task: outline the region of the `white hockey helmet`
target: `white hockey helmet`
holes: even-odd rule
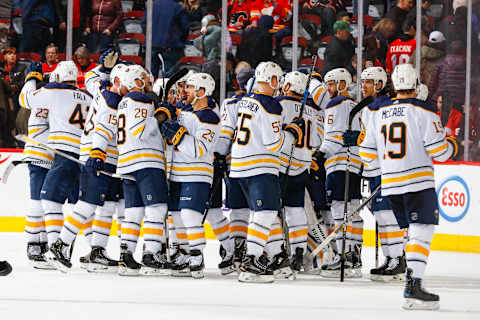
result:
[[[121,73],[120,80],[121,84],[125,86],[129,91],[134,88],[137,88],[142,90],[145,86],[145,82],[142,75],[145,71],[141,66],[137,65],[132,65],[125,68],[124,72]],[[140,80],[142,84],[139,88],[135,80]]]
[[[303,95],[305,91],[307,85],[308,79],[307,75],[298,71],[294,71],[286,74],[284,78],[283,89],[288,83],[290,86],[289,90],[295,92],[296,94]]]
[[[195,87],[195,91],[197,91],[201,88],[202,88],[206,91],[205,92],[204,96],[198,98],[202,98],[206,96],[211,96],[213,93],[215,89],[215,81],[211,75],[207,73],[196,73],[189,76],[186,80],[186,85],[190,85]]]
[[[421,83],[420,84],[417,88],[417,99],[425,101],[427,100],[428,96],[429,93],[428,88],[425,84]]]
[[[335,81],[337,89],[338,92],[342,92],[348,89],[352,82],[352,77],[348,70],[344,68],[336,68],[326,73],[324,78],[324,82],[328,85],[328,82]],[[343,90],[339,90],[339,85],[341,81],[345,81],[345,86]]]
[[[248,80],[245,88],[247,91],[247,93],[251,91],[254,92],[252,91],[258,90],[258,83],[254,77],[253,77]],[[249,89],[252,87],[252,90]],[[253,88],[252,86],[253,83]]]
[[[369,67],[364,70],[361,74],[361,80],[373,80],[374,82],[374,88],[376,92],[379,92],[385,88],[387,81],[387,75],[385,71],[382,67]],[[382,87],[378,90],[376,89],[380,80],[382,84]]]
[[[110,73],[110,82],[113,86],[114,84],[115,77],[120,79],[120,77],[121,73],[125,70],[127,66],[124,64],[118,64],[114,66]]]
[[[191,70],[188,70],[188,73],[177,81],[175,84],[177,87],[179,83],[186,82],[186,81],[191,75],[195,74],[195,71]]]
[[[170,78],[158,78],[154,83],[152,89],[152,90],[157,96],[161,96],[161,93],[162,95],[164,90],[163,86],[165,82],[165,86]]]
[[[56,77],[58,82],[77,82],[78,71],[77,67],[73,61],[62,61],[60,62],[59,62],[55,70],[56,71],[57,77]]]
[[[404,90],[412,90],[416,89],[419,84],[419,82],[416,69],[410,64],[401,64],[396,66],[392,74],[392,81],[395,91]]]
[[[49,82],[58,82],[58,74],[55,68],[50,74],[49,77]]]
[[[256,67],[255,72],[255,76],[256,82],[265,82],[269,84],[271,86],[271,82],[274,76],[275,77],[276,77],[279,86],[282,80],[283,72],[280,66],[273,62],[269,61],[267,62],[262,62]],[[277,88],[272,87],[272,88],[276,90],[280,86],[275,87]]]

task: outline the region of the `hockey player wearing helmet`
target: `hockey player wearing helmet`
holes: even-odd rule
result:
[[[179,271],[187,266],[193,278],[204,278],[204,265],[203,250],[206,244],[204,227],[202,223],[205,210],[209,197],[213,176],[213,158],[214,148],[219,132],[219,125],[220,119],[209,104],[209,99],[215,88],[215,80],[207,73],[197,73],[188,77],[185,82],[185,87],[187,95],[185,102],[192,106],[192,111],[183,111],[179,113],[177,120],[167,120],[161,124],[161,133],[174,148],[170,176],[170,188],[169,209],[177,229],[185,228],[190,256],[186,266],[175,259],[172,267]],[[220,232],[226,233],[220,238],[223,247],[227,247],[227,243],[231,243],[228,238],[228,222],[221,212],[210,212],[207,218],[218,237]],[[233,245],[229,244],[228,249],[230,258],[233,254]]]
[[[354,207],[358,205],[361,198],[360,189],[360,172],[361,162],[358,155],[358,148],[350,148],[350,161],[349,165],[350,183],[348,195],[348,199],[344,199],[345,187],[345,174],[347,163],[347,149],[344,145],[342,134],[348,129],[348,121],[350,113],[355,105],[354,101],[349,97],[347,89],[352,79],[350,74],[344,67],[328,71],[324,78],[331,99],[325,110],[324,139],[319,151],[326,155],[325,167],[327,176],[326,182],[327,200],[331,205],[331,212],[336,226],[340,226],[344,221],[344,201],[348,202],[349,211]],[[347,257],[345,277],[361,277],[361,259],[360,252],[362,244],[363,220],[357,214],[351,221],[347,221],[347,235],[345,245],[345,249]],[[331,263],[322,266],[322,276],[329,277],[338,277],[340,273],[340,258],[338,254]],[[352,122],[352,129],[359,130],[361,125],[358,114]],[[338,250],[342,250],[342,235],[338,233],[336,241]]]
[[[404,291],[405,303],[402,308],[435,310],[439,308],[439,296],[425,291],[422,287],[422,278],[426,267],[435,225],[438,224],[438,207],[432,160],[445,161],[455,154],[455,142],[446,139],[444,129],[434,107],[416,98],[419,83],[415,68],[409,64],[402,64],[395,67],[392,76],[393,85],[397,95],[395,99],[387,100],[377,105],[366,130],[365,138],[360,145],[360,154],[368,166],[373,161],[379,161],[382,178],[382,196],[388,197],[400,228],[408,228],[409,239],[406,246],[407,272],[406,286]]]

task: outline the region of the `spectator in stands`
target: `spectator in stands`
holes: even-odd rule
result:
[[[208,15],[208,11],[206,7],[202,5],[200,0],[183,0],[183,7],[186,11],[189,18],[191,28],[197,27],[198,28],[200,27],[202,18],[207,15]]]
[[[428,42],[424,43],[426,44],[421,47],[421,63],[420,74],[421,78],[420,81],[428,86],[432,74],[435,68],[435,66],[442,63],[446,53],[446,40],[444,36],[440,31],[434,31],[430,33]],[[409,63],[416,67],[416,48],[412,54],[410,58]]]
[[[18,95],[23,85],[24,79],[24,73],[26,66],[17,62],[16,48],[12,47],[7,47],[3,52],[3,62],[2,69],[3,79],[10,85],[11,89],[11,93],[14,101],[17,101]]]
[[[270,31],[273,27],[274,21],[273,17],[269,15],[261,16],[258,27],[248,29],[244,34],[236,55],[239,60],[248,62],[252,67],[256,67],[259,62],[264,61],[270,61],[272,60],[273,40]]]
[[[397,28],[395,34],[398,38],[402,33],[402,27],[405,20],[408,14],[411,10],[414,4],[413,0],[398,0],[397,4],[389,11],[387,13],[384,18],[387,18],[392,19],[396,24]]]
[[[73,20],[71,21],[72,25],[72,37],[73,35],[72,47],[77,48],[83,39],[83,33],[85,29],[86,19],[90,14],[90,5],[91,0],[73,0]],[[56,17],[58,24],[54,29],[53,37],[58,45],[60,52],[65,52],[66,42],[66,37],[67,25],[66,21],[67,17],[67,1],[56,0],[55,5]]]
[[[81,46],[75,51],[73,60],[78,68],[77,84],[79,88],[85,88],[85,77],[86,73],[96,67],[95,62],[90,60],[90,54],[89,50],[85,47]]]
[[[321,26],[322,31],[322,35],[326,36],[334,34],[333,25],[336,20],[336,9],[334,0],[323,1],[313,0],[309,0],[304,2],[304,13],[313,13],[319,15],[321,18],[322,28]]]
[[[92,0],[91,6],[86,19],[86,26],[85,31],[87,34],[87,46],[91,53],[99,53],[104,51],[112,45],[114,35],[118,28],[122,20],[123,15],[121,1],[119,0]]]
[[[460,40],[466,45],[467,39],[467,18],[468,16],[467,11],[466,2],[458,7],[454,7],[455,9],[453,17],[450,23],[447,27],[446,36],[449,42]],[[472,50],[474,51],[478,49],[478,34],[480,31],[480,25],[478,17],[472,12]]]
[[[402,28],[404,33],[402,34],[390,44],[387,55],[386,62],[386,67],[385,69],[387,73],[391,73],[397,65],[402,64],[408,63],[412,54],[416,47],[416,38],[415,40],[416,30],[415,31],[416,24],[415,17],[409,16],[404,22]]]
[[[242,34],[245,28],[257,27],[261,14],[254,2],[250,0],[229,0],[228,5],[228,28],[229,32]]]
[[[179,4],[172,0],[155,1],[153,5],[152,23],[154,31],[152,37],[152,72],[155,77],[159,76],[160,60],[157,55],[162,54],[165,64],[166,76],[168,77],[173,74],[175,65],[180,58],[184,56],[184,52],[185,42],[188,36],[190,23],[188,16],[184,8]],[[144,14],[143,21],[146,19]]]
[[[397,27],[397,26],[394,20],[387,18],[383,18],[373,27],[371,35],[373,35],[377,44],[377,49],[376,56],[385,67],[388,49],[389,45],[393,40]]]
[[[459,108],[456,107],[452,109],[448,122],[445,127],[446,135],[455,137],[458,143],[459,150],[455,160],[464,160],[465,136],[465,112],[466,107],[463,105]],[[478,157],[478,150],[480,135],[476,133],[479,131],[478,125],[480,121],[478,106],[472,101],[470,108],[469,123],[468,127],[469,133],[469,139],[470,157],[474,156]]]
[[[4,0],[0,1],[0,50],[1,50],[5,49],[8,45],[8,34],[11,20],[12,2],[11,0]]]
[[[194,40],[194,46],[200,50],[207,61],[212,60],[219,60],[221,55],[221,38],[222,34],[221,30],[220,23],[213,15],[208,15],[202,19],[201,36]]]
[[[323,74],[324,75],[329,71],[336,68],[346,68],[352,75],[354,71],[351,63],[352,59],[355,52],[355,48],[354,44],[351,40],[351,28],[349,23],[340,19],[339,21],[336,21],[334,25],[335,35],[328,45],[326,49],[325,54]]]
[[[42,64],[42,72],[45,76],[50,74],[56,67],[58,63],[57,59],[58,49],[54,44],[49,44],[45,50],[45,60]]]
[[[49,44],[51,36],[50,28],[54,27],[55,23],[55,13],[54,0],[21,0],[22,9],[22,24],[23,30],[21,48],[20,52],[35,52],[41,55],[48,44]]]

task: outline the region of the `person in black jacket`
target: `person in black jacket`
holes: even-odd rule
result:
[[[259,62],[272,60],[272,36],[268,31],[273,28],[274,21],[272,16],[268,15],[264,15],[259,20],[258,27],[254,27],[247,30],[244,35],[238,49],[237,56],[238,60],[248,62],[253,68],[256,67]]]
[[[326,49],[325,54],[323,74],[324,75],[329,71],[336,68],[346,68],[352,75],[354,71],[352,64],[351,65],[352,58],[355,52],[355,47],[351,37],[351,28],[349,22],[342,20],[338,20],[340,21],[335,22],[334,27],[335,35],[328,45]]]

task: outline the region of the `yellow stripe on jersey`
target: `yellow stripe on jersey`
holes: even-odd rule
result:
[[[50,135],[49,140],[63,140],[71,142],[78,144],[80,144],[80,140],[65,136],[51,136]]]
[[[297,167],[299,168],[304,166],[305,165],[300,163],[294,162],[293,159],[290,163],[292,166]],[[280,156],[280,160],[285,163],[288,163],[288,159],[284,157]]]
[[[200,144],[201,143],[197,143],[200,157],[203,157],[205,153],[203,149]]]
[[[28,134],[29,136],[34,134],[41,130],[41,128],[33,128],[35,129],[30,129],[28,130]]]
[[[432,150],[429,150],[428,153],[431,154],[435,154],[441,151],[442,151],[447,148],[448,143],[446,141],[443,145]]]
[[[182,167],[172,166],[171,169],[175,171],[204,171],[213,174],[214,171],[212,169],[204,167]]]
[[[233,167],[240,167],[252,165],[262,163],[269,163],[273,164],[280,165],[280,161],[274,159],[270,159],[266,158],[264,159],[260,159],[252,160],[241,162],[232,162],[231,165]]]
[[[107,135],[107,137],[111,140],[112,138],[109,132],[99,127],[96,127],[95,130],[98,131],[102,132]]]
[[[347,159],[346,157],[340,156],[341,157],[332,158],[334,159],[329,159],[329,160],[325,162],[325,167],[332,163],[332,162],[341,161],[346,161]],[[350,161],[361,166],[362,162],[354,158],[350,158]]]
[[[53,161],[54,157],[48,154],[37,151],[31,150],[26,150],[22,153],[25,155],[33,155],[43,157],[51,161]]]
[[[108,154],[112,154],[117,156],[119,155],[118,151],[113,149],[108,149],[108,147],[106,151]],[[89,153],[90,152],[92,148],[90,147],[86,147],[84,148],[80,148],[80,152],[82,153],[87,152]]]
[[[373,160],[378,158],[378,155],[376,154],[369,153],[365,152],[361,152],[360,150],[359,154],[361,157],[371,159]]]
[[[423,172],[418,172],[401,176],[397,177],[387,178],[381,180],[381,183],[384,184],[391,183],[400,182],[413,179],[422,177],[429,176],[433,177],[434,175],[435,174],[431,171],[421,171]]]
[[[318,133],[320,133],[323,137],[324,135],[324,131],[319,127],[317,127],[317,129]]]
[[[67,215],[66,221],[68,222],[72,225],[79,229],[82,229],[84,225],[74,218],[73,217],[69,215],[68,217]]]
[[[119,165],[120,164],[133,160],[144,157],[147,158],[147,157],[160,159],[164,161],[165,161],[165,157],[154,153],[140,153],[142,154],[138,154],[123,158],[120,158],[118,161]]]
[[[233,132],[227,131],[229,130],[222,129],[221,132],[221,134],[225,134],[231,137],[232,139],[233,135]]]
[[[317,92],[314,97],[313,99],[316,103],[317,102],[324,89],[325,88],[319,88],[319,90],[317,90]]]
[[[21,99],[20,103],[21,101],[21,106],[28,109],[28,108],[25,102],[25,96],[23,92],[20,94],[20,101]]]
[[[248,228],[248,235],[250,235],[256,237],[265,241],[268,241],[268,235],[265,234],[261,232],[254,229]]]
[[[333,138],[343,141],[343,137],[338,135],[334,135],[336,136],[330,136]]]
[[[277,145],[277,146],[270,148],[268,148],[269,151],[274,152],[276,151],[283,145],[284,135],[281,135],[281,137],[278,144]]]
[[[134,131],[133,131],[132,135],[135,136],[136,136],[144,130],[145,126],[146,125],[142,125],[142,126],[138,128]]]

